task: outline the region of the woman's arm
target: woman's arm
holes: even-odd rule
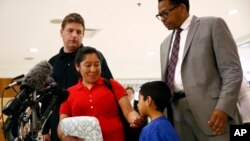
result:
[[[65,135],[61,129],[60,126],[60,124],[58,125],[57,131],[58,133],[58,137],[61,138],[59,139],[63,141],[63,139],[65,136]],[[64,114],[60,114],[60,115],[59,123],[61,122],[60,121],[64,119],[65,118],[70,117],[68,115]]]
[[[62,141],[84,141],[84,140],[77,137],[69,136],[64,134],[60,127],[60,125],[59,123],[57,130],[59,139]],[[59,121],[63,120],[65,118],[69,117],[69,116],[65,114],[61,114],[60,116],[60,120]]]
[[[130,102],[129,101],[128,96],[126,95],[122,97],[121,97],[118,103],[119,103],[119,105],[121,108],[124,115],[126,119],[130,124],[131,127],[136,128],[142,125],[144,122],[143,118],[134,110]]]

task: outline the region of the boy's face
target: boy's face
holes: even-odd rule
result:
[[[144,97],[140,92],[139,97],[139,101],[137,105],[140,115],[144,117],[149,115],[147,113],[147,108],[146,99],[144,102]]]

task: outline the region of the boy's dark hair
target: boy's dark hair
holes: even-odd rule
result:
[[[82,25],[84,29],[85,27],[85,25],[83,17],[79,14],[77,13],[71,13],[67,15],[63,20],[61,26],[62,29],[64,29],[64,27],[65,27],[67,23],[78,23]]]
[[[144,101],[146,100],[149,95],[153,100],[156,106],[157,106],[157,110],[163,112],[166,106],[170,103],[171,97],[171,92],[169,88],[166,84],[165,82],[161,81],[151,81],[153,82],[148,82],[142,85],[140,90],[139,93],[144,96]]]
[[[79,49],[75,57],[75,63],[78,67],[79,66],[81,62],[85,59],[87,54],[90,54],[95,53],[100,61],[101,63],[101,58],[99,53],[95,48],[87,46],[88,47],[83,47]]]
[[[172,5],[178,5],[182,3],[186,6],[188,12],[190,8],[189,0],[169,0],[169,3]],[[165,1],[163,0],[158,0],[158,4],[159,3],[162,1]]]

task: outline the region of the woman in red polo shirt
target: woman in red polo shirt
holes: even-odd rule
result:
[[[100,57],[98,52],[95,48],[89,47],[84,47],[78,51],[75,60],[76,65],[76,69],[80,72],[82,77],[77,84],[69,88],[68,90],[70,94],[67,100],[61,105],[60,110],[60,121],[65,118],[69,117],[80,116],[92,116],[96,117],[99,121],[104,141],[124,141],[124,136],[123,125],[121,121],[117,104],[117,100],[123,113],[128,121],[132,127],[136,127],[142,124],[143,120],[136,111],[132,108],[125,90],[118,82],[114,80],[110,80],[114,94],[112,92],[104,83],[104,78],[101,77],[101,68]],[[62,131],[59,125],[58,132],[59,138],[64,141],[71,140],[79,140],[79,138],[74,137],[70,136],[66,136]]]

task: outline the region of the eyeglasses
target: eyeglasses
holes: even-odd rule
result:
[[[156,17],[157,19],[162,20],[163,18],[167,18],[171,11],[172,11],[176,8],[179,7],[177,6],[179,5],[175,6],[169,10],[166,9],[162,11],[164,12],[162,12],[157,14]]]

